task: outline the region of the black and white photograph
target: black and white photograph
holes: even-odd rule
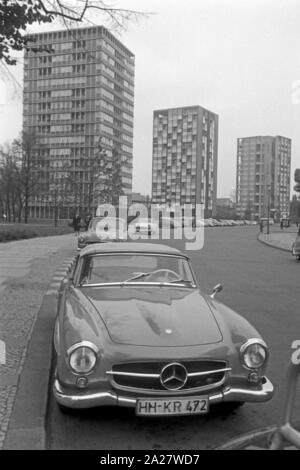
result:
[[[45,451],[52,457],[59,451],[89,451],[94,464],[134,468],[139,465],[200,465],[204,451],[249,450],[300,450],[300,248],[300,0],[0,0],[0,452],[0,463],[7,451]],[[80,465],[91,466],[81,453]]]

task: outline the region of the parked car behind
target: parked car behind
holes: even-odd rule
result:
[[[124,219],[119,218],[107,217],[93,217],[90,222],[87,231],[80,233],[78,239],[78,248],[79,250],[91,244],[102,242],[114,241],[118,241],[126,239],[127,229],[127,225]]]
[[[130,223],[128,230],[129,235],[132,234],[138,234],[150,236],[153,235],[157,235],[159,232],[159,228],[158,224],[154,222],[150,219],[142,218],[137,218],[137,219]]]
[[[299,231],[295,241],[292,245],[292,251],[293,257],[294,255],[299,262],[300,259],[300,228]]]
[[[161,217],[159,220],[159,228],[166,228],[171,227],[169,228],[174,229],[182,227],[182,225],[181,221],[171,217]]]

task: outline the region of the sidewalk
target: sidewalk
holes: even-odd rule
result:
[[[296,238],[298,230],[298,228],[294,226],[289,228],[286,228],[282,230],[276,226],[276,227],[270,226],[270,234],[262,233],[258,234],[258,240],[263,243],[272,247],[280,249],[284,251],[291,252],[292,245]]]
[[[17,390],[20,375],[22,371],[29,342],[41,303],[51,280],[58,267],[62,265],[67,257],[74,256],[77,239],[72,235],[57,236],[31,239],[5,243],[0,243],[0,340],[5,343],[5,360],[0,360],[0,450],[3,445],[9,424]]]

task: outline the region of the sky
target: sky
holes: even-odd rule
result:
[[[238,137],[261,135],[282,135],[292,139],[292,187],[294,169],[300,166],[300,55],[299,51],[300,37],[300,0],[119,0],[116,4],[120,7],[154,13],[136,23],[132,23],[127,31],[117,36],[136,56],[135,83],[134,160],[133,190],[146,194],[151,194],[152,142],[152,130],[153,110],[185,106],[200,105],[219,115],[218,187],[218,197],[229,197],[235,185],[236,171],[236,142]],[[22,89],[2,75],[2,84],[0,74],[0,144],[17,136],[21,129],[22,121]],[[16,67],[9,67],[10,72],[22,87],[22,60]],[[57,24],[33,25],[28,32],[39,32],[57,28]],[[97,23],[106,25],[99,17]]]

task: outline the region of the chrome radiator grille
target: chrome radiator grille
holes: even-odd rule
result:
[[[230,370],[225,361],[206,361],[201,361],[159,362],[143,362],[116,364],[112,368],[107,374],[111,376],[116,385],[137,389],[153,391],[166,391],[167,387],[163,385],[163,372],[168,366],[170,369],[172,373],[172,365],[176,368],[186,375],[186,381],[182,380],[181,386],[168,390],[185,390],[213,386],[223,381],[226,373]],[[168,385],[172,386],[170,380]]]

